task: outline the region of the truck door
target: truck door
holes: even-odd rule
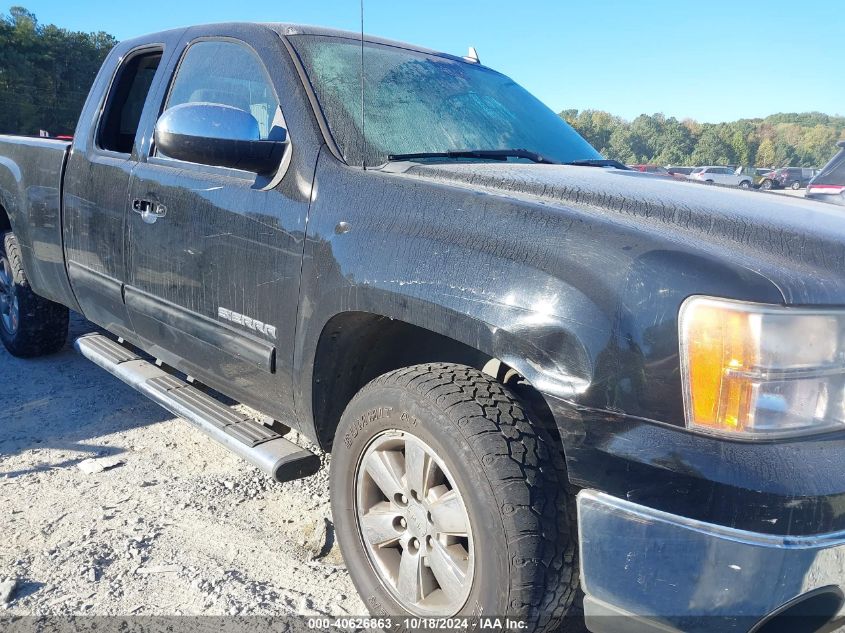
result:
[[[86,129],[84,122],[93,121],[86,134],[75,136],[64,179],[63,228],[68,271],[77,300],[86,317],[116,334],[127,335],[131,329],[123,301],[122,287],[126,274],[125,229],[130,177],[138,155],[136,144],[141,119],[147,97],[155,83],[160,79],[158,71],[164,55],[164,44],[144,46],[127,51],[115,50],[108,59],[121,59],[114,75],[106,74],[106,69],[111,67],[108,60],[96,82],[80,119],[80,129]]]
[[[133,174],[130,197],[128,274],[125,301],[137,336],[149,352],[222,392],[278,418],[292,414],[290,370],[308,197],[290,196],[291,187],[275,186],[256,173],[173,160],[152,149],[150,156],[139,163]],[[264,64],[251,47],[230,38],[205,38],[186,46],[161,109],[194,102],[223,104],[247,111],[258,121],[262,137],[267,139],[282,116],[279,101]]]

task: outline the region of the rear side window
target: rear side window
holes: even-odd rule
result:
[[[187,103],[213,103],[234,107],[251,114],[258,121],[261,140],[270,138],[279,104],[264,66],[256,54],[245,46],[231,41],[207,41],[194,42],[187,50],[178,69],[166,104],[167,108]]]
[[[131,152],[138,129],[144,105],[162,56],[162,50],[148,50],[126,59],[119,69],[111,88],[98,131],[97,146],[102,149],[127,154]]]

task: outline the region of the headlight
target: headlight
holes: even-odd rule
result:
[[[845,311],[778,307],[705,297],[692,297],[682,304],[679,317],[681,362],[687,428],[744,438],[768,438],[811,433],[845,427]]]

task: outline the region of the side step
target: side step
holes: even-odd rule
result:
[[[76,339],[74,346],[84,356],[174,414],[184,419],[278,481],[283,482],[312,475],[320,469],[320,458],[312,452],[296,445],[264,425],[225,406],[212,397],[142,358],[126,347],[102,334],[89,334]]]

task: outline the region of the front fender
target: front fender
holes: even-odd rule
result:
[[[587,282],[586,266],[573,266],[574,284],[559,275],[558,262],[536,257],[530,250],[531,235],[516,236],[495,226],[513,216],[513,207],[507,200],[494,207],[494,199],[486,197],[488,219],[472,233],[470,207],[485,200],[461,190],[342,166],[324,154],[320,161],[307,230],[294,361],[294,391],[299,419],[307,424],[312,419],[311,390],[314,359],[323,329],[332,318],[345,312],[365,312],[399,320],[452,339],[502,361],[517,370],[540,391],[571,400],[590,386],[597,354],[607,347],[616,302],[601,305],[588,295],[589,289],[606,298],[610,294]],[[546,242],[560,243],[554,226],[546,226]],[[352,230],[335,230],[342,221]]]

